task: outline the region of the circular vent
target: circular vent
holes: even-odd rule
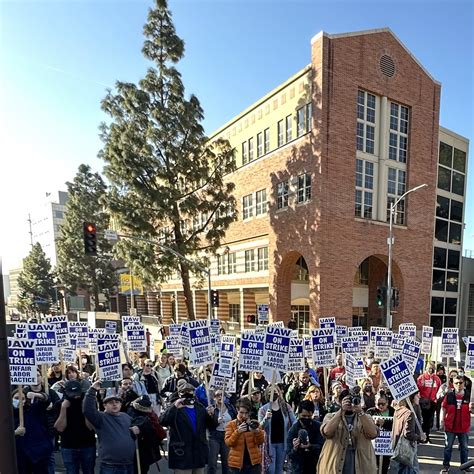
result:
[[[381,56],[380,61],[380,69],[382,73],[383,74],[388,77],[393,77],[395,73],[395,64],[392,58],[388,55],[385,54]]]

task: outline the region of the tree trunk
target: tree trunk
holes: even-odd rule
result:
[[[188,314],[188,320],[195,320],[194,306],[193,301],[193,296],[190,282],[189,269],[187,263],[181,260],[180,262],[181,276],[185,301],[186,306]]]

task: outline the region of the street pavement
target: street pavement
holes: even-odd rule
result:
[[[444,441],[444,432],[433,430],[430,436],[431,443],[419,445],[418,450],[418,457],[420,468],[419,474],[432,474],[439,473],[442,468]],[[456,474],[461,472],[459,469],[460,462],[459,452],[457,443],[455,443],[453,449],[450,474]],[[160,471],[155,465],[149,470],[149,474],[173,474],[173,471],[168,469],[168,465],[167,460],[162,459],[159,464]],[[56,474],[64,474],[65,472],[60,454],[56,452]],[[471,429],[469,444],[469,450],[470,458],[474,457],[474,428]],[[96,473],[98,474],[99,470],[97,466]],[[220,466],[218,471],[220,474]]]

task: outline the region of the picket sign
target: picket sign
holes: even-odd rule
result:
[[[262,370],[264,352],[265,334],[257,334],[252,330],[243,330],[241,337],[239,359],[239,370],[247,372],[257,372]]]

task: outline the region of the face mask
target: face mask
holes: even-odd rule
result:
[[[19,399],[14,399],[12,400],[13,408],[18,409],[19,407]]]
[[[312,420],[310,419],[304,418],[300,418],[300,422],[304,425],[303,426],[307,427],[311,426]]]
[[[365,387],[365,392],[370,393],[372,392],[372,387],[368,386]]]
[[[82,364],[87,364],[87,359],[86,358],[82,358]]]

